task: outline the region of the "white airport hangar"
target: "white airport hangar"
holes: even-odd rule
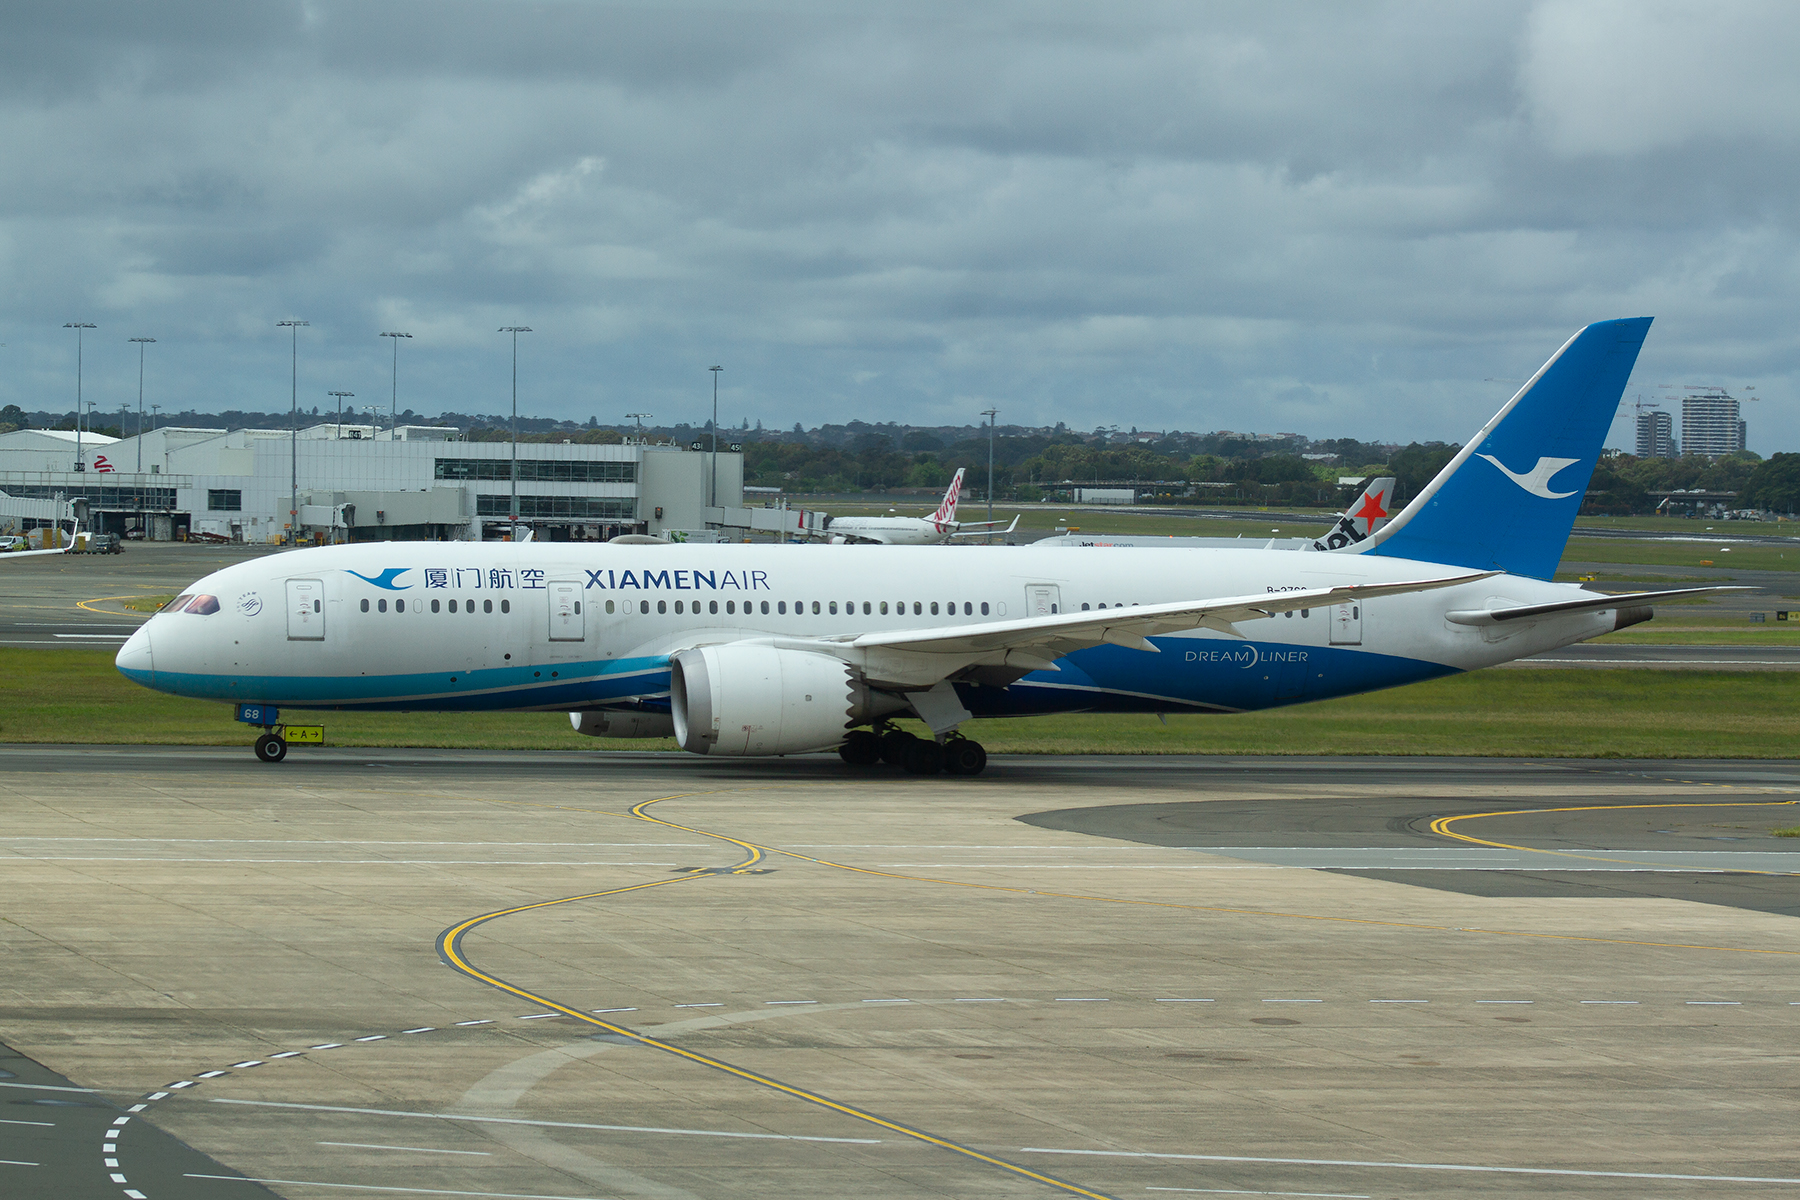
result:
[[[505,536],[512,513],[512,442],[466,442],[454,428],[406,426],[381,431],[372,426],[326,423],[300,430],[163,428],[124,440],[82,434],[79,451],[73,431],[25,430],[0,435],[0,526],[19,523],[31,506],[15,503],[19,516],[8,516],[8,501],[86,499],[96,530],[165,540],[195,534],[256,543],[282,542],[292,508],[298,508],[298,536],[305,541],[404,539],[480,540]],[[522,442],[517,445],[518,522],[546,540],[602,540],[622,534],[705,529],[742,505],[742,454],[635,443],[609,445]]]

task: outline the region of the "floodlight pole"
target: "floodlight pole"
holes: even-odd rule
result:
[[[995,424],[998,408],[991,408],[982,412],[990,418],[990,449],[987,476],[987,503],[988,539],[990,543],[992,538],[993,504],[994,448]]]
[[[311,322],[300,320],[277,321],[277,327],[290,327],[291,341],[291,428],[290,445],[291,479],[290,507],[287,539],[290,546],[297,545],[298,528],[297,481],[297,331],[299,327],[309,326]]]
[[[137,460],[136,473],[142,474],[142,458],[144,426],[143,416],[144,404],[144,359],[145,345],[156,342],[155,338],[138,337],[129,339],[130,342],[140,344],[140,375],[137,442]]]
[[[85,471],[82,444],[82,330],[97,328],[93,323],[66,322],[64,328],[76,328],[78,341],[77,382],[77,455],[74,466],[75,471]]]
[[[337,428],[336,433],[339,440],[343,437],[341,427],[342,423],[344,406],[343,401],[347,398],[353,398],[355,393],[346,391],[330,391],[326,394],[338,399]]]
[[[636,419],[637,427],[637,439],[639,444],[642,445],[642,437],[643,419],[655,415],[650,413],[631,413],[624,415],[629,419]]]
[[[515,326],[502,328],[498,331],[512,334],[512,392],[511,465],[510,471],[511,485],[509,540],[516,542],[519,513],[517,486],[517,335],[522,332],[532,332],[530,327]]]
[[[397,429],[397,362],[398,340],[402,338],[410,339],[413,335],[403,332],[383,332],[379,336],[394,339],[390,431]]]
[[[713,377],[713,411],[711,431],[711,452],[709,502],[709,507],[716,507],[716,494],[717,474],[716,470],[718,405],[717,392],[718,378],[723,366],[715,365],[708,368]]]

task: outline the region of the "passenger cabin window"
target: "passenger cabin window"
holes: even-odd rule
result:
[[[836,615],[838,611],[838,605],[836,601],[829,602],[828,610],[830,615]]]
[[[930,603],[930,614],[934,616],[939,615],[939,603],[934,601]]]
[[[360,601],[360,610],[365,613],[370,612],[370,604],[369,599],[365,598]],[[433,601],[433,606],[435,612],[437,602]]]
[[[760,610],[763,615],[768,615],[770,611],[770,606],[768,601],[765,600],[760,602]]]
[[[985,616],[989,615],[990,610],[990,606],[988,602],[982,602],[980,605],[980,611],[981,615]]]
[[[388,601],[384,598],[380,598],[377,603],[378,612],[384,612],[388,611]]]
[[[811,604],[811,612],[815,615],[819,615],[821,611],[821,604],[817,601],[813,601]]]
[[[500,611],[505,614],[510,612],[510,600],[506,599],[502,599],[500,603]]]

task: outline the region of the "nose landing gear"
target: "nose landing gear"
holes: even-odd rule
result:
[[[262,733],[254,741],[254,751],[260,761],[271,764],[281,762],[286,756],[290,744],[323,745],[324,730],[322,726],[284,724],[279,723],[280,710],[273,706],[257,704],[238,704],[235,718],[241,722],[262,727]]]
[[[268,763],[276,763],[282,761],[287,753],[288,745],[285,739],[272,732],[266,732],[257,738],[254,744],[254,750],[259,760]]]

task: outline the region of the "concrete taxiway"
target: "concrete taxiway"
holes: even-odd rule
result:
[[[1792,1194],[1800,951],[1791,846],[1768,831],[1800,823],[1800,767],[1788,764],[1339,759],[1001,758],[975,781],[852,773],[825,756],[745,765],[651,755],[299,750],[275,768],[234,750],[0,748],[0,1040],[18,1056],[1,1062],[0,1193],[25,1195],[633,1197],[1291,1194],[1358,1196]],[[1692,878],[1741,881],[1688,897]]]

